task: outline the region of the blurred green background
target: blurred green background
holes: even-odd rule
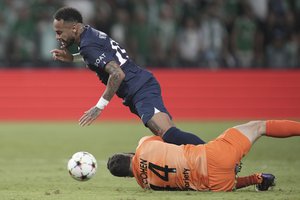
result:
[[[290,69],[299,68],[299,37],[300,1],[295,0],[164,0],[27,0],[0,0],[0,68],[15,67],[35,68],[48,67],[52,68],[63,67],[74,67],[75,65],[53,62],[50,50],[58,47],[52,27],[53,15],[58,8],[65,6],[70,6],[76,8],[82,13],[85,24],[89,24],[97,29],[106,33],[119,43],[126,50],[130,57],[140,65],[146,67],[173,68],[237,69],[267,68],[272,69]],[[78,47],[72,47],[71,51],[76,51]]]

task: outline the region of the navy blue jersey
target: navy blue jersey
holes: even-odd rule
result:
[[[107,63],[114,61],[119,64],[121,68],[125,74],[125,78],[119,88],[116,94],[121,98],[128,100],[153,76],[150,72],[137,66],[129,57],[126,52],[117,42],[113,40],[104,33],[93,28],[89,26],[85,26],[84,29],[85,29],[81,35],[80,40],[79,51],[83,58],[89,69],[96,72],[100,80],[106,85],[109,77],[109,74],[104,70]]]

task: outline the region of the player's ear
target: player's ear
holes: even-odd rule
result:
[[[133,156],[130,156],[130,162],[128,172],[128,177],[134,177],[132,166],[132,160]]]
[[[77,28],[76,23],[74,23],[72,29],[72,30],[75,34],[77,32]]]

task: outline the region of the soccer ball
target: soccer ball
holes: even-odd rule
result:
[[[95,175],[97,168],[97,162],[94,156],[87,152],[81,151],[72,155],[72,156],[68,162],[67,168],[71,177],[79,181],[86,181],[90,179]]]

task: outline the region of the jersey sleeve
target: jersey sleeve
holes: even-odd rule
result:
[[[86,63],[86,64],[91,65],[104,69],[105,65],[111,61],[115,60],[114,59],[113,53],[110,49],[106,50],[98,47],[91,47],[87,46],[80,49],[80,53],[83,57]]]

